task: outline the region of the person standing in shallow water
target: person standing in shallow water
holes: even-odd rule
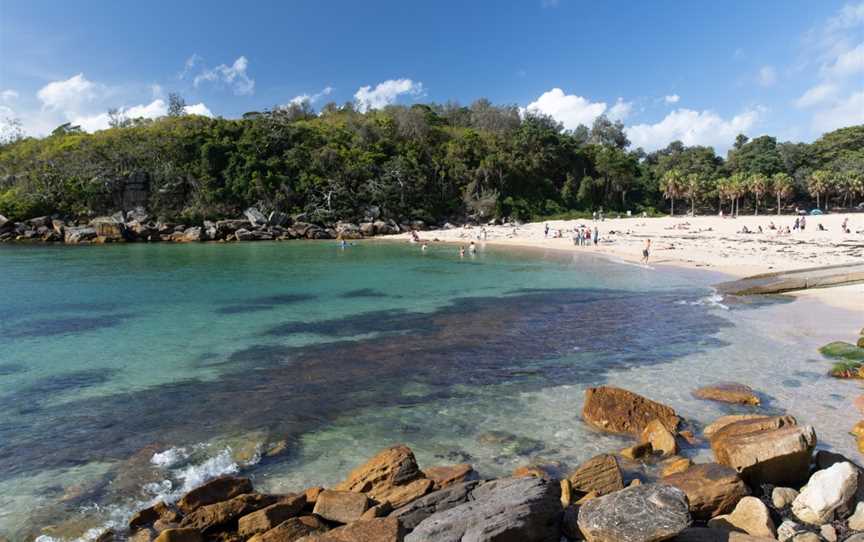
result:
[[[649,260],[650,253],[651,241],[652,240],[648,239],[647,239],[644,247],[642,253],[643,257],[641,262],[647,265]]]
[[[464,246],[460,246],[459,253],[460,258],[464,258],[465,254],[465,250]]]
[[[476,244],[473,242],[475,241],[471,241],[469,245],[469,254],[471,255],[475,255],[476,253]]]

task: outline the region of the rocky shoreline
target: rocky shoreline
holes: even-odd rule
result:
[[[461,542],[551,542],[585,540],[592,542],[711,542],[718,541],[864,542],[864,469],[849,458],[817,448],[817,436],[813,426],[799,425],[791,415],[742,414],[725,416],[699,431],[670,407],[621,388],[603,386],[587,390],[581,419],[597,430],[632,437],[632,447],[596,456],[565,475],[543,464],[524,465],[505,478],[485,479],[468,464],[420,467],[411,449],[401,444],[382,450],[333,487],[298,488],[296,493],[273,495],[256,492],[250,479],[230,476],[213,479],[171,503],[159,502],[134,514],[125,529],[105,531],[98,542],[126,540],[138,542]],[[759,404],[759,394],[738,383],[702,387],[693,394],[702,399],[754,406]],[[680,451],[708,442],[715,462],[695,464]],[[640,464],[635,472],[627,466]]]
[[[13,222],[0,214],[0,242],[75,244],[91,244],[133,242],[164,242],[187,243],[210,241],[232,242],[237,241],[278,241],[300,239],[356,239],[384,235],[392,235],[409,231],[427,229],[422,221],[400,224],[395,222],[371,219],[360,223],[340,222],[325,224],[310,222],[305,215],[290,216],[285,213],[275,211],[266,216],[256,208],[248,208],[240,218],[212,221],[206,220],[196,225],[167,222],[153,218],[141,207],[128,212],[120,211],[109,216],[102,216],[87,220],[65,220],[59,217],[49,216],[36,217],[22,222]]]

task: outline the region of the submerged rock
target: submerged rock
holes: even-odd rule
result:
[[[669,432],[676,432],[680,419],[672,408],[653,401],[624,389],[608,386],[602,386],[597,388],[590,388],[586,390],[582,416],[587,423],[601,430],[617,433],[639,435],[652,420],[658,420]]]
[[[693,395],[700,399],[710,400],[729,403],[756,406],[760,405],[760,399],[750,387],[739,383],[721,383],[702,387],[694,391]]]
[[[544,445],[541,441],[503,431],[492,430],[482,433],[477,437],[477,441],[481,444],[500,448],[501,453],[512,455],[528,455],[543,449]]]
[[[820,353],[829,358],[850,361],[864,361],[864,348],[842,341],[835,341],[824,346],[819,349]]]
[[[578,526],[588,542],[655,542],[669,539],[687,528],[691,522],[687,498],[684,492],[675,487],[663,484],[650,484],[631,487],[590,501],[584,504],[579,511]]]

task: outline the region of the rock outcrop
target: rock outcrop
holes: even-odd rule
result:
[[[388,500],[394,508],[398,508],[424,495],[433,489],[434,482],[426,477],[419,468],[413,453],[409,448],[403,445],[398,445],[383,450],[367,462],[350,473],[347,479],[334,487],[335,490],[360,492],[379,502]]]

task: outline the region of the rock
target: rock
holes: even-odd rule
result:
[[[159,534],[159,535],[155,540],[155,542],[203,542],[203,538],[200,532],[194,529],[184,528],[178,528],[176,529],[168,529]]]
[[[307,506],[315,504],[319,495],[326,489],[318,485],[313,487],[307,488],[304,492],[307,504]]]
[[[366,510],[361,517],[361,519],[370,519],[388,516],[393,510],[393,508],[389,501],[385,501],[381,503],[371,507]]]
[[[358,225],[351,223],[341,222],[337,223],[335,228],[337,235],[342,237],[344,239],[357,239],[363,236]]]
[[[391,518],[375,518],[377,519],[359,520],[345,526],[334,529],[323,534],[308,536],[300,539],[300,542],[403,542],[405,531],[397,519]]]
[[[850,432],[854,437],[861,438],[864,434],[864,420],[860,420],[855,424]]]
[[[479,475],[470,464],[458,464],[450,466],[440,466],[428,468],[424,472],[427,478],[431,479],[434,483],[436,488],[444,488],[454,484],[479,479]]]
[[[689,528],[670,540],[670,542],[775,542],[775,538],[755,537],[744,533],[717,529],[699,528]]]
[[[573,490],[582,493],[589,493],[593,491],[600,495],[605,495],[624,488],[623,477],[616,458],[609,454],[603,454],[594,457],[581,465],[568,476]]]
[[[620,455],[631,460],[636,460],[641,459],[652,454],[653,451],[651,443],[646,442],[646,443],[637,444],[621,450]]]
[[[792,511],[799,520],[810,524],[821,525],[833,520],[836,510],[849,504],[858,486],[858,470],[850,463],[845,462],[835,464],[827,469],[820,470],[813,474],[809,481],[792,503]]]
[[[857,531],[864,531],[864,502],[858,502],[853,513],[848,520],[848,526],[850,530]]]
[[[749,490],[734,469],[715,463],[694,465],[682,473],[675,474],[662,478],[662,483],[674,486],[680,489],[687,495],[691,514],[695,519],[706,520],[716,516],[730,512],[741,499],[749,494]]]
[[[549,480],[556,480],[557,478],[554,468],[544,465],[524,465],[514,469],[511,475],[513,477],[537,477]]]
[[[363,236],[368,237],[374,236],[375,232],[375,228],[373,223],[369,222],[364,222],[359,225],[360,232]]]
[[[805,532],[796,535],[792,538],[792,542],[822,542],[822,540],[817,534],[810,532]]]
[[[836,341],[824,346],[819,349],[820,353],[829,358],[850,361],[864,361],[864,348],[846,342]]]
[[[267,225],[268,222],[267,217],[265,217],[257,208],[251,207],[244,211],[244,215],[251,225],[256,227],[263,226]]]
[[[678,451],[678,446],[675,435],[671,432],[658,420],[652,420],[643,430],[640,437],[640,442],[645,443],[650,443],[653,451],[661,454],[665,456],[675,455]]]
[[[244,228],[240,228],[234,232],[234,236],[237,241],[251,241],[257,239],[254,233]]]
[[[733,415],[722,416],[704,428],[703,433],[704,436],[710,439],[718,431],[729,424],[745,420],[760,419],[768,418],[769,416],[758,414],[739,414]]]
[[[388,500],[396,509],[431,491],[434,484],[431,480],[427,479],[419,468],[413,453],[407,446],[398,445],[383,450],[364,464],[352,471],[346,480],[332,488],[339,491],[350,491],[366,493],[370,498],[380,502]]]
[[[154,505],[139,511],[131,518],[128,525],[130,530],[134,530],[154,523],[158,520],[162,520],[166,522],[176,522],[180,520],[180,514],[164,502],[160,501]]]
[[[572,502],[573,498],[572,486],[569,479],[564,478],[559,481],[561,488],[561,499],[562,507],[568,507]]]
[[[731,514],[717,516],[709,520],[707,527],[730,530],[739,530],[754,536],[770,538],[775,538],[776,529],[767,507],[757,498],[748,496],[742,498],[735,507]]]
[[[798,496],[799,492],[794,489],[785,487],[775,487],[772,492],[771,497],[773,506],[779,510],[791,505],[794,500]]]
[[[472,500],[432,515],[424,520],[405,538],[405,542],[488,542],[495,541],[546,542],[557,541],[560,537],[560,521],[562,511],[560,501],[560,484],[534,477],[500,479],[482,484],[471,492]]]
[[[65,235],[64,234],[65,228],[65,224],[63,220],[55,219],[51,221],[51,226],[54,232],[61,236]],[[0,231],[2,231],[2,226],[0,226]]]
[[[864,542],[864,533],[860,533],[862,534],[855,534],[852,536],[844,540],[844,542]]]
[[[4,232],[10,230],[14,228],[14,222],[5,217],[4,215],[0,214],[0,232]]]
[[[130,222],[134,221],[143,223],[148,221],[150,217],[149,216],[146,211],[143,207],[136,207],[126,213],[126,222]]]
[[[399,519],[407,529],[412,530],[421,522],[433,514],[447,510],[468,501],[472,491],[479,485],[479,481],[469,481],[455,484],[422,497],[405,506],[394,511],[391,516]]]
[[[632,487],[591,500],[582,506],[579,512],[578,526],[588,542],[652,542],[666,540],[676,535],[689,526],[691,522],[686,495],[678,488],[663,484],[651,484]]]
[[[666,477],[686,471],[693,463],[691,459],[677,456],[673,456],[673,457],[663,462],[662,466],[661,475],[662,477]]]
[[[360,518],[365,511],[369,508],[369,500],[365,494],[349,491],[325,490],[318,497],[314,509],[314,513],[328,520],[340,523],[349,523]]]
[[[837,542],[838,537],[836,531],[832,525],[828,524],[820,526],[820,534],[825,541],[829,542]]]
[[[285,226],[290,225],[291,219],[289,215],[285,213],[278,211],[274,211],[270,213],[267,219],[267,223],[271,226],[276,226],[281,227]]]
[[[251,493],[240,495],[224,501],[198,507],[192,512],[184,517],[179,524],[184,528],[193,528],[205,533],[220,530],[241,517],[271,505],[278,500],[273,496]]]
[[[760,399],[750,387],[739,383],[722,383],[701,387],[692,393],[697,398],[735,404],[741,404],[755,406],[760,405]]]
[[[95,229],[91,227],[66,227],[64,234],[64,242],[68,244],[78,244],[96,239],[97,233]]]
[[[320,519],[314,516],[302,516],[289,519],[264,533],[258,534],[249,539],[248,542],[295,542],[309,535],[326,532],[328,528]]]
[[[119,217],[98,217],[90,221],[90,226],[94,228],[98,237],[106,241],[121,241],[125,239],[125,220]]]
[[[650,400],[627,390],[609,386],[603,386],[586,390],[582,416],[587,423],[601,430],[617,433],[639,435],[652,420],[659,420],[669,432],[676,432],[680,419],[672,408]]]
[[[252,484],[248,478],[243,478],[227,476],[223,476],[212,480],[192,490],[185,495],[178,501],[177,506],[184,514],[188,514],[199,507],[230,499],[239,495],[252,492]]]
[[[584,537],[578,527],[578,522],[579,508],[573,505],[565,507],[562,517],[561,526],[561,531],[562,533],[568,541],[573,541],[584,540]]]
[[[798,534],[804,532],[804,530],[801,525],[789,519],[785,519],[777,529],[777,539],[782,542],[787,542],[793,539]]]
[[[275,527],[285,521],[300,514],[306,503],[306,499],[304,494],[289,496],[282,498],[276,503],[241,517],[238,522],[238,527],[237,531],[239,535],[246,537],[265,532]]]
[[[717,462],[735,468],[745,481],[753,487],[763,483],[795,485],[806,479],[813,450],[816,444],[816,435],[813,427],[786,426],[779,429],[750,432],[737,432],[743,424],[752,426],[765,420],[749,420],[731,424],[717,432],[712,439],[711,446]]]
[[[204,240],[204,235],[201,227],[190,227],[183,231],[179,239],[180,242],[199,242]]]
[[[527,455],[540,450],[544,447],[544,442],[504,431],[493,430],[482,433],[477,436],[477,441],[486,446],[492,446],[500,448],[500,453],[508,455]]]

